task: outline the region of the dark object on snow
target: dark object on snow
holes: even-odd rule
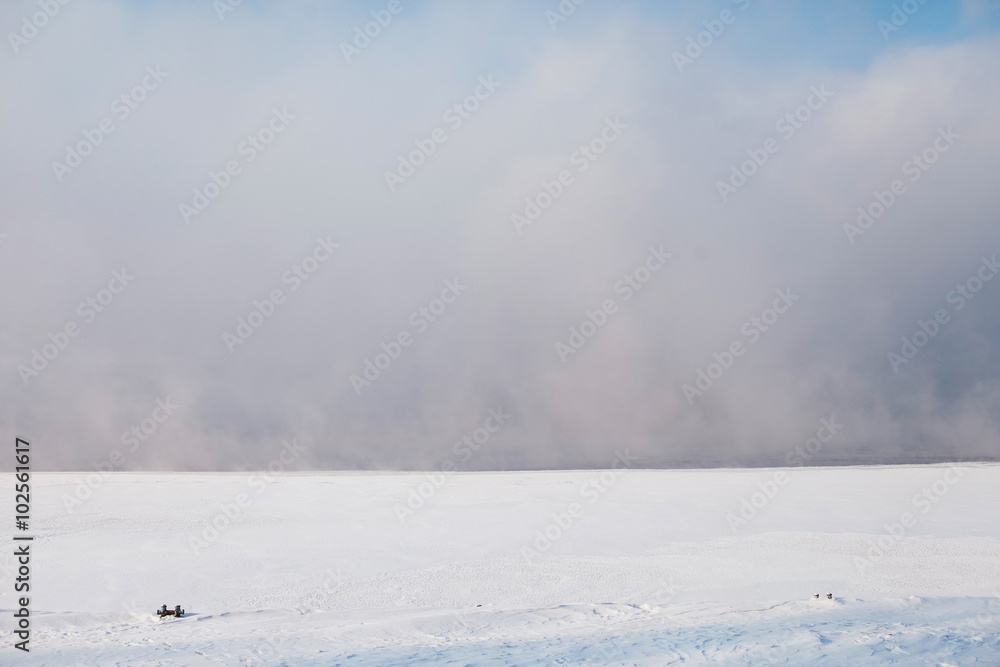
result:
[[[173,610],[168,610],[165,603],[157,613],[161,618],[165,616],[175,616],[180,617],[184,615],[184,610],[177,604]]]
[[[820,594],[817,593],[813,595],[814,600],[815,599],[819,599],[820,595]]]
[[[828,593],[827,595],[827,599],[831,599],[831,601],[833,597],[832,593]]]

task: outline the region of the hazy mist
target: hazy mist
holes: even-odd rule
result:
[[[830,419],[818,453],[794,463],[896,462],[1000,456],[1000,280],[992,280],[1000,243],[1000,13],[995,2],[928,3],[884,35],[894,3],[841,3],[824,11],[781,2],[600,3],[546,2],[309,2],[224,4],[200,2],[70,2],[26,39],[23,19],[43,11],[37,2],[7,2],[0,12],[0,253],[4,432],[32,440],[38,469],[88,471],[118,451],[113,466],[125,470],[243,470],[263,468],[294,438],[306,449],[290,468],[301,469],[494,469],[607,467],[625,449],[644,467],[782,464]],[[376,36],[359,40],[366,23],[381,20]],[[858,207],[884,213],[858,225]]]

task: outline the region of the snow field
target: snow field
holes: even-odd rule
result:
[[[84,502],[66,509],[81,474],[33,474],[32,651],[26,655],[11,649],[13,596],[11,556],[0,557],[4,652],[14,664],[37,665],[633,664],[1000,664],[1000,465],[654,471],[585,471],[455,473],[412,514],[397,511],[426,477],[423,473],[175,474],[112,473]],[[182,604],[189,616],[160,620],[151,613],[162,604]],[[1,482],[12,498],[12,475]]]

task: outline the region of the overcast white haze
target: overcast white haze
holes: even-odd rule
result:
[[[222,13],[211,1],[77,2],[63,5],[30,39],[17,39],[37,2],[9,1],[0,8],[0,253],[4,430],[32,440],[35,470],[88,470],[119,450],[121,470],[253,470],[266,466],[292,438],[306,448],[292,467],[304,469],[437,469],[450,460],[463,470],[609,467],[626,448],[641,467],[779,465],[827,419],[844,426],[815,463],[915,462],[1000,457],[1000,280],[977,283],[1000,252],[1000,2],[926,2],[891,32],[892,2],[584,2],[557,22],[558,2],[404,2],[368,46],[346,56],[343,47],[388,2],[245,2]],[[389,185],[385,176],[440,127],[446,139],[402,182]],[[778,149],[724,200],[718,185],[771,138]],[[279,288],[285,299],[244,342],[232,343],[239,321]],[[368,386],[351,380],[404,330],[411,341]],[[181,212],[232,159],[241,170],[197,216]],[[573,179],[530,225],[511,220],[552,183],[566,169]],[[54,166],[104,120],[115,128],[69,172]],[[744,351],[699,395],[684,390],[736,341]],[[857,234],[849,227],[897,179],[905,187],[881,217]],[[299,288],[283,274],[312,254],[319,238],[336,247]],[[731,20],[690,63],[674,57],[726,9]],[[425,330],[411,314],[440,297],[449,281],[461,292]],[[477,452],[455,445],[488,421],[491,409],[509,415]],[[780,298],[793,304],[754,340],[742,327]],[[570,335],[610,298],[616,308],[578,350]],[[615,284],[648,261],[658,268],[629,300]],[[283,128],[250,162],[240,144],[269,125]],[[77,307],[110,283],[120,292],[93,317]],[[775,123],[811,99],[814,109],[792,134]],[[906,362],[891,363],[921,326],[933,332]],[[592,162],[572,155],[603,133],[614,138]],[[448,110],[478,90],[482,98],[459,126]],[[923,172],[905,164],[927,149],[936,160]],[[114,102],[147,81],[133,109]],[[948,294],[971,279],[972,299]],[[127,287],[111,278],[125,269]]]

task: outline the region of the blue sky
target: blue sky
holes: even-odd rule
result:
[[[928,0],[918,8],[898,30],[889,32],[885,40],[878,24],[879,20],[890,21],[894,11],[902,3],[889,0],[837,2],[781,2],[753,0],[742,13],[743,2],[682,3],[636,2],[643,13],[677,22],[679,30],[686,25],[690,33],[703,29],[702,21],[710,19],[726,8],[745,14],[747,20],[738,20],[734,25],[731,47],[746,61],[763,67],[777,62],[806,61],[829,67],[864,68],[886,50],[925,45],[945,45],[984,34],[995,33],[1000,27],[1000,2],[961,2],[953,0]]]

